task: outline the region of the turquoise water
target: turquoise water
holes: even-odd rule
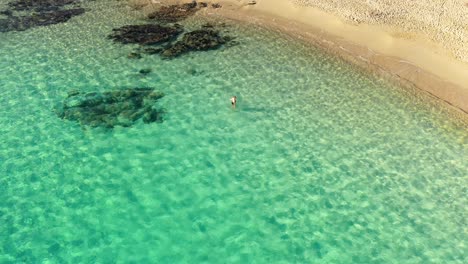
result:
[[[113,28],[142,21],[139,12],[127,8],[124,1],[101,0],[82,4],[90,11],[65,23],[21,32],[0,33],[0,259],[0,263],[468,263],[467,228],[468,125],[450,115],[450,110],[423,94],[399,88],[377,77],[366,74],[311,47],[280,34],[252,26],[246,27],[228,21],[228,29],[240,45],[208,52],[194,53],[172,60],[162,60],[156,56],[146,56],[138,60],[127,59],[136,46],[116,45],[106,38]],[[167,95],[157,103],[166,110],[163,123],[144,124],[140,122],[129,128],[118,127],[112,130],[83,128],[77,123],[58,118],[55,112],[70,91],[108,91],[126,87],[154,87]],[[233,95],[238,95],[238,107],[233,111],[228,100]],[[194,27],[202,22],[195,18],[186,22]],[[151,74],[143,76],[137,71],[152,68]]]

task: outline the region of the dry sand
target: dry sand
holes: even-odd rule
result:
[[[468,113],[468,24],[462,22],[467,21],[468,4],[461,0],[443,1],[444,0],[420,1],[370,0],[364,1],[350,0],[346,1],[332,0],[323,1],[315,0],[223,0],[219,1],[205,1],[209,3],[220,3],[222,8],[207,8],[200,14],[210,16],[221,16],[246,22],[259,24],[279,30],[323,48],[367,69],[374,70],[398,80],[407,85],[413,85],[445,101],[463,112]],[[186,0],[130,0],[133,6],[137,6],[147,12],[164,4],[191,2]]]
[[[457,58],[468,63],[468,0],[446,0],[406,1],[384,0],[349,0],[345,1],[341,0],[329,0],[325,1],[315,0],[290,0],[302,6],[308,6],[315,7],[335,15],[350,23],[361,24],[379,25],[387,27],[387,31],[396,37],[412,39],[418,36],[426,37],[435,42],[439,43]]]

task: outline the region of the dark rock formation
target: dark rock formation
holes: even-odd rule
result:
[[[9,16],[8,18],[0,20],[0,32],[17,31],[23,31],[34,27],[51,25],[65,22],[75,16],[83,14],[86,11],[82,8],[59,10],[51,12],[46,12],[34,13],[29,16]]]
[[[12,16],[13,15],[13,11],[9,10],[3,10],[5,11],[0,11],[0,14],[3,15],[8,16]]]
[[[60,118],[79,122],[83,126],[112,128],[116,126],[121,126],[128,127],[134,124],[141,117],[144,123],[162,122],[162,118],[163,110],[154,108],[156,101],[164,96],[162,93],[157,92],[152,88],[135,88],[129,89],[112,91],[99,93],[95,92],[89,93],[82,93],[75,91],[70,92],[68,96],[63,103],[63,107],[58,114]]]
[[[19,0],[8,3],[8,6],[12,9],[1,11],[1,14],[8,16],[4,19],[0,19],[0,32],[17,31],[21,31],[40,26],[46,26],[65,22],[75,16],[83,14],[86,11],[82,8],[77,7],[70,9],[64,9],[65,6],[79,1],[76,0]]]
[[[164,58],[173,58],[185,53],[192,51],[204,51],[212,49],[216,49],[227,43],[231,43],[231,38],[222,36],[216,29],[215,25],[207,23],[200,29],[186,33],[180,38],[177,37],[183,32],[183,28],[180,24],[168,25],[155,24],[135,25],[129,25],[114,29],[114,33],[108,36],[112,40],[125,44],[140,44],[139,53],[152,54],[158,54]],[[198,11],[202,7],[208,6],[205,2],[193,2],[180,5],[163,6],[157,11],[148,16],[150,18],[156,20],[161,23],[172,23],[184,19]],[[156,47],[153,46],[163,44]],[[173,42],[176,38],[178,40]]]
[[[149,47],[151,48],[147,48],[143,50],[144,53],[152,55],[154,54],[158,54],[162,52],[165,49],[161,48],[159,48]]]
[[[197,2],[193,0],[193,2],[180,5],[163,6],[158,10],[148,15],[148,19],[153,19],[159,22],[164,23],[172,23],[176,22],[181,21],[196,13],[200,9],[197,6]]]
[[[195,68],[191,68],[187,70],[187,73],[193,76],[198,76],[204,74],[204,71],[202,70],[198,70]]]
[[[113,29],[114,33],[108,37],[116,42],[119,42],[125,44],[133,43],[143,45],[150,45],[157,44],[169,41],[175,38],[182,32],[182,28],[180,25],[170,26],[163,26],[155,24],[146,24],[142,25],[129,25],[121,27],[122,28]]]
[[[143,69],[139,70],[139,73],[142,75],[147,75],[152,72],[152,70],[148,68]]]
[[[182,39],[170,46],[160,53],[162,57],[168,58],[172,58],[191,51],[204,51],[218,48],[232,39],[229,37],[224,37],[220,36],[219,32],[214,30],[210,28],[205,28],[189,32],[183,35]]]
[[[142,57],[140,53],[134,52],[132,52],[128,54],[127,57],[127,58],[132,59],[141,59]]]
[[[213,3],[212,6],[214,8],[221,8],[222,6],[218,3]]]
[[[9,2],[8,5],[12,10],[19,11],[34,11],[38,12],[49,11],[54,11],[59,9],[64,6],[78,2],[78,0],[17,0],[15,1]]]

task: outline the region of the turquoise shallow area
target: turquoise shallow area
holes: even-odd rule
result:
[[[131,23],[141,23],[139,12],[127,8],[124,1],[101,0],[84,3],[89,12],[64,24],[0,34],[0,263],[468,263],[467,227],[468,125],[450,115],[448,108],[423,94],[399,88],[377,77],[362,72],[309,46],[274,32],[228,22],[228,29],[240,45],[213,51],[191,54],[172,60],[163,60],[153,55],[135,61],[126,57],[135,47],[116,45],[106,38],[112,28]],[[144,124],[140,122],[130,128],[118,127],[112,130],[82,128],[79,124],[58,118],[55,111],[70,90],[106,91],[128,87],[154,87],[167,95],[157,103],[167,111],[163,123]],[[238,108],[233,110],[228,101],[232,95],[238,95]],[[138,70],[152,68],[152,73],[141,77]],[[192,26],[202,22],[191,19]]]

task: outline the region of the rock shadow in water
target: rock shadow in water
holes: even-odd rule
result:
[[[128,89],[104,92],[101,93],[97,92],[86,93],[74,92],[70,92],[68,97],[64,100],[62,108],[57,115],[61,118],[79,122],[82,126],[112,128],[116,126],[130,127],[141,118],[144,123],[163,122],[162,116],[165,110],[155,108],[155,103],[165,95],[156,91],[152,88],[133,88]]]

